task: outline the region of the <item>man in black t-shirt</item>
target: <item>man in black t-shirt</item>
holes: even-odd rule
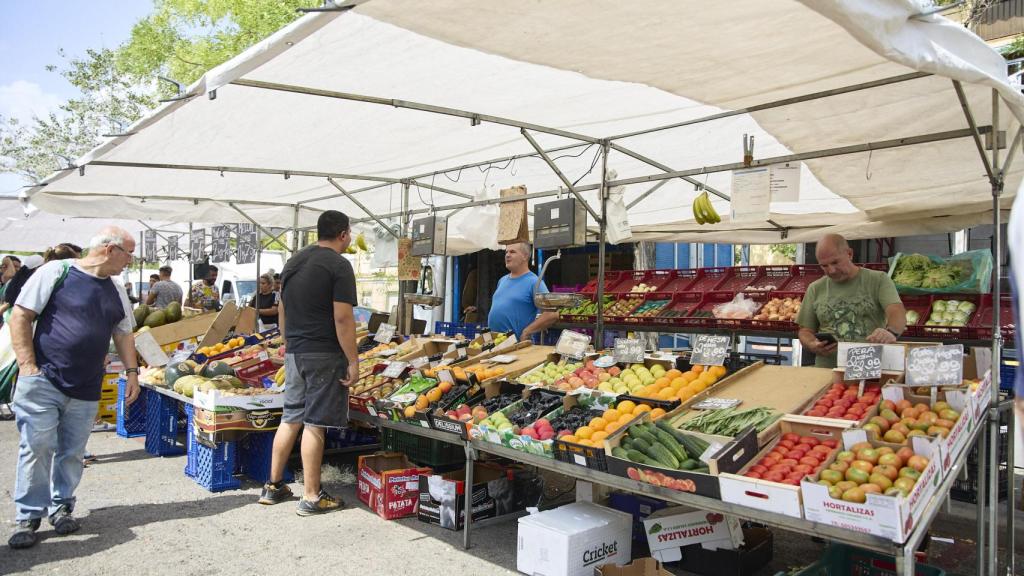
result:
[[[283,480],[285,466],[299,432],[303,429],[301,447],[304,481],[304,494],[298,505],[297,513],[302,516],[319,514],[341,508],[345,503],[325,493],[320,484],[325,428],[348,426],[348,387],[358,381],[358,359],[353,308],[357,303],[355,279],[351,264],[341,255],[352,242],[348,216],[329,209],[318,218],[318,242],[301,250],[288,261],[282,271],[282,288],[278,311],[282,335],[286,343],[285,375],[286,385],[282,420],[275,436],[269,482],[264,486],[259,502],[263,504],[275,504],[289,499],[293,494]]]

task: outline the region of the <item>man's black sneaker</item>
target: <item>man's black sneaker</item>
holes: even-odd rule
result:
[[[35,519],[17,521],[14,532],[8,541],[9,547],[13,549],[23,549],[33,547],[38,541],[38,536],[36,533],[41,524],[41,520],[37,518]]]
[[[339,498],[335,498],[329,495],[326,491],[322,489],[316,501],[309,501],[303,498],[299,502],[296,513],[301,516],[317,515],[341,509],[345,503]]]
[[[67,535],[78,531],[81,527],[77,519],[72,516],[72,509],[69,505],[65,504],[59,507],[56,512],[50,515],[49,522],[54,528],[55,532],[59,535]]]
[[[266,505],[271,505],[283,502],[292,498],[293,494],[291,490],[287,485],[282,483],[278,488],[272,483],[267,482],[263,488],[258,503]]]

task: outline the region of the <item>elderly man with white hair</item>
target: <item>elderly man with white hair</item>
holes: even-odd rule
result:
[[[87,255],[81,259],[52,261],[40,267],[23,286],[10,319],[11,339],[20,370],[12,406],[20,436],[16,483],[13,496],[16,508],[16,529],[7,544],[14,549],[35,546],[42,517],[47,516],[57,535],[73,534],[81,527],[72,515],[75,503],[74,494],[82,475],[84,450],[98,409],[108,343],[113,338],[118,353],[126,366],[127,402],[134,402],[139,391],[131,309],[118,276],[131,261],[135,244],[131,234],[118,227],[107,227],[91,240]]]

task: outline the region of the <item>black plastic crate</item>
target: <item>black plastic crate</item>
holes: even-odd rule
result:
[[[1011,428],[1012,418],[1011,410],[1000,410],[998,454],[998,501],[1005,500],[1008,494],[1008,450],[1009,434],[1014,432]],[[968,456],[965,465],[968,478],[955,480],[950,490],[950,497],[954,500],[971,503],[977,503],[977,495],[978,483],[977,472],[979,457],[977,446],[973,446]],[[985,454],[986,469],[992,471],[988,453]],[[988,429],[986,422],[981,433],[988,434]]]
[[[413,434],[399,431],[385,427],[381,427],[381,445],[383,450],[389,451],[403,452],[412,462],[425,466],[429,466],[437,471],[449,468],[453,469],[465,465],[466,457],[463,445],[459,444],[453,444]]]

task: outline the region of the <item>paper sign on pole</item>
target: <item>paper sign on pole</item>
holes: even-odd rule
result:
[[[750,168],[732,171],[732,183],[730,209],[732,221],[764,221],[769,218],[770,200],[770,171],[769,167]]]
[[[770,172],[770,197],[772,202],[798,202],[800,198],[800,185],[801,167],[799,163],[792,164],[788,164],[772,165]]]

